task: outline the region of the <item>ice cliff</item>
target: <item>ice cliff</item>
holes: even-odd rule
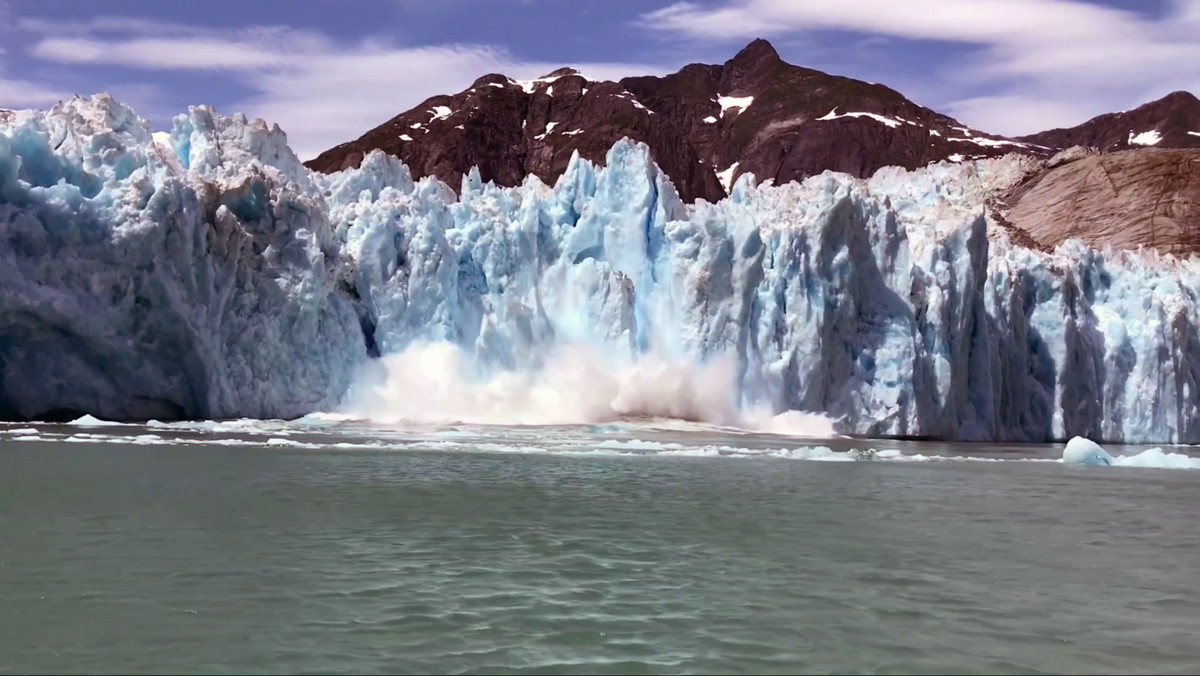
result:
[[[698,361],[731,357],[737,364],[734,387],[740,402],[829,414],[848,433],[965,439],[1047,440],[1082,436],[1113,441],[1199,442],[1196,383],[1200,354],[1197,262],[1149,253],[1092,250],[1073,240],[1048,253],[1015,246],[989,219],[985,203],[1032,171],[1034,160],[1017,156],[908,171],[884,168],[867,181],[829,172],[797,184],[756,186],[750,176],[740,178],[726,201],[684,205],[643,146],[623,141],[612,148],[603,169],[576,158],[552,188],[531,177],[521,187],[502,189],[466,175],[459,196],[434,179],[413,180],[401,162],[376,152],[358,168],[331,175],[309,174],[276,128],[196,107],[177,120],[168,140],[156,141],[132,111],[101,95],[0,122],[0,415],[19,418],[73,410],[105,417],[289,417],[335,404],[368,354],[396,354],[421,341],[451,341],[473,356],[480,369],[534,369],[556,344],[594,344],[621,361],[646,353]]]
[[[107,419],[262,417],[292,417],[335,404],[366,352],[351,301],[334,291],[338,247],[323,205],[279,130],[198,108],[177,119],[168,145],[154,141],[146,122],[107,96],[67,101],[46,112],[23,113],[0,125],[0,418],[72,417],[83,411]]]

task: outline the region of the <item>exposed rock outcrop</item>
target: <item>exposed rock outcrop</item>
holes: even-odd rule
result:
[[[1186,254],[1200,251],[1200,150],[1174,149],[1141,149],[1102,154],[1090,154],[1074,161],[1051,167],[1022,185],[1008,199],[1007,219],[1043,246],[1053,246],[1072,238],[1078,238],[1099,249],[1106,245],[1122,248],[1150,247],[1164,253]]]

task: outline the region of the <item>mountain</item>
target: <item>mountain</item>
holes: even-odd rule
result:
[[[647,142],[686,200],[724,195],[712,168],[704,165],[684,133],[661,116],[651,113],[617,82],[590,82],[572,69],[564,68],[532,81],[516,81],[495,73],[478,78],[469,89],[454,95],[433,97],[370,131],[357,140],[328,150],[306,165],[326,173],[357,166],[370,151],[380,149],[403,160],[417,177],[433,175],[457,189],[464,174],[477,166],[483,179],[505,186],[517,186],[531,173],[550,183],[564,171],[574,151],[589,159],[602,159],[609,146],[624,136]]]
[[[947,116],[918,105],[890,88],[787,64],[766,40],[755,40],[722,66],[694,64],[666,77],[632,77],[620,82],[651,110],[666,117],[685,132],[705,162],[725,173],[727,186],[741,173],[752,172],[761,182],[770,179],[780,184],[831,170],[867,178],[884,165],[913,169],[944,159],[968,159],[998,156],[1022,147],[1032,152],[1042,149],[974,130]]]
[[[1020,141],[1057,148],[1083,146],[1092,147],[1104,152],[1142,147],[1173,148],[1200,148],[1200,100],[1187,91],[1176,91],[1160,99],[1147,103],[1132,110],[1101,115],[1075,127],[1047,131],[1023,137]]]
[[[617,82],[595,82],[566,67],[532,81],[518,81],[499,74],[484,75],[459,94],[432,97],[352,141],[330,149],[307,163],[308,168],[327,173],[357,166],[371,150],[380,149],[403,160],[417,176],[434,175],[456,188],[463,174],[478,165],[482,179],[513,187],[531,173],[549,184],[563,173],[574,151],[590,161],[603,162],[606,151],[623,136],[646,143],[655,162],[671,177],[683,200],[724,198],[736,177],[748,171],[781,184],[832,169],[863,178],[888,165],[914,169],[936,161],[995,157],[1014,150],[1047,155],[1051,149],[978,131],[911,101],[890,88],[787,64],[766,40],[754,40],[724,65],[692,64],[666,77],[630,77]]]

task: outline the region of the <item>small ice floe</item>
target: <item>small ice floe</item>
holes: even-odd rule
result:
[[[1108,466],[1115,464],[1115,459],[1099,445],[1088,439],[1076,436],[1067,443],[1063,451],[1063,463],[1070,464]]]
[[[126,426],[122,423],[99,419],[89,414],[86,414],[66,424],[91,427],[114,426]]]

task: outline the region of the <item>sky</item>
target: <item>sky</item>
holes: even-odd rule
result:
[[[635,74],[665,74],[693,62],[722,63],[755,37],[768,38],[787,62],[890,86],[917,102],[989,132],[1016,135],[1080,123],[1098,114],[1127,109],[1182,88],[1200,94],[1200,0],[603,0],[207,0],[198,4],[149,0],[0,0],[0,108],[41,108],[67,97],[107,91],[131,106],[157,129],[169,129],[172,117],[199,103],[226,113],[240,112],[280,124],[303,159],[360,134],[435,94],[459,92],[480,75],[496,72],[527,79],[570,64],[592,79],[612,79]]]

